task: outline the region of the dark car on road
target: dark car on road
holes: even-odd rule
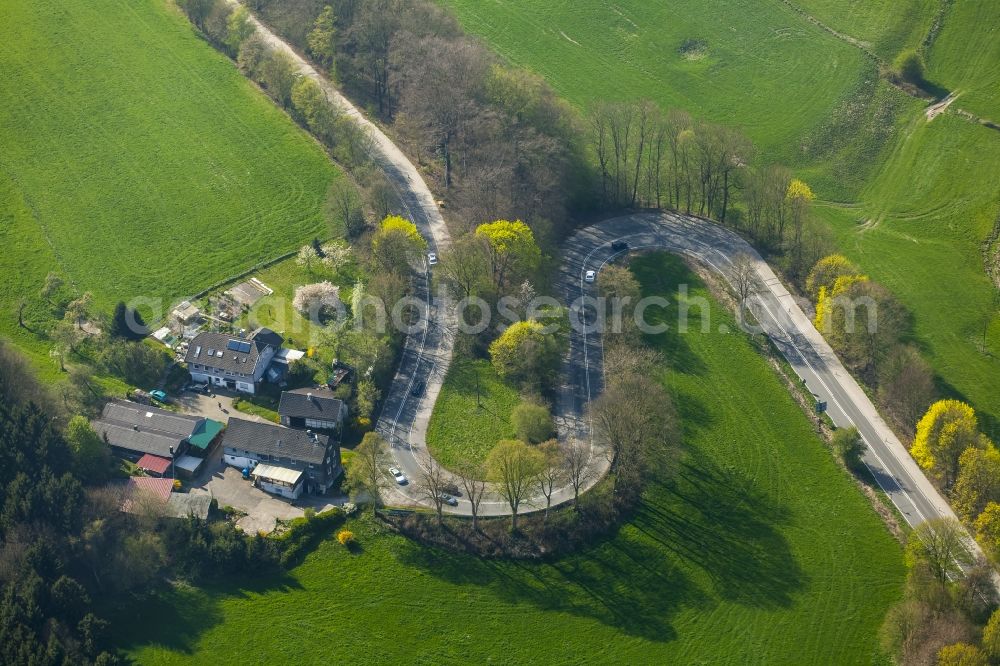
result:
[[[410,392],[411,396],[418,397],[422,395],[426,387],[426,383],[422,380],[418,380],[413,386]]]
[[[627,241],[621,240],[617,240],[612,242],[611,247],[613,251],[619,252],[624,251],[629,249],[629,245]]]

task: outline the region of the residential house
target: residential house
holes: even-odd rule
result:
[[[342,472],[339,446],[327,436],[310,431],[297,430],[270,423],[252,421],[230,417],[223,439],[224,460],[227,464],[246,470],[253,476],[255,484],[266,491],[295,500],[304,493],[323,494],[330,488]]]
[[[222,429],[222,423],[202,417],[180,414],[149,405],[145,405],[116,398],[106,404],[99,419],[94,420],[91,424],[98,435],[105,439],[117,454],[132,460],[143,460],[153,468],[154,463],[158,470],[164,467],[162,460],[177,462],[185,458],[197,459],[204,456]]]
[[[278,409],[281,423],[288,427],[333,431],[338,431],[348,412],[347,404],[335,397],[333,392],[326,388],[310,388],[282,392]]]
[[[275,356],[281,348],[284,338],[269,329],[261,328],[254,332],[247,340],[228,334],[213,332],[203,332],[194,337],[189,345],[184,359],[193,380],[246,393],[255,394]]]

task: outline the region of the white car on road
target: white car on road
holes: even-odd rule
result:
[[[390,473],[393,477],[397,484],[402,485],[406,485],[408,481],[407,477],[398,469],[394,467],[389,468]]]
[[[591,283],[595,282],[596,276],[596,271],[592,270],[585,271],[584,282]]]
[[[428,253],[427,257],[428,261],[428,264],[432,266],[437,264],[438,263],[438,259],[436,253],[432,252]]]

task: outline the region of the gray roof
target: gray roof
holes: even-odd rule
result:
[[[316,389],[300,389],[282,392],[279,404],[278,412],[283,417],[320,419],[330,421],[338,421],[342,410],[342,401],[334,396],[333,392],[324,388]]]
[[[113,400],[105,405],[101,418],[92,422],[92,426],[99,436],[105,437],[112,446],[142,453],[147,453],[170,458],[170,446],[174,447],[175,452],[179,450],[181,444],[194,433],[203,419],[199,417],[175,413],[152,406],[144,405],[123,400]]]
[[[266,327],[262,327],[251,334],[250,339],[257,343],[271,346],[278,350],[282,346],[284,339],[281,335]]]
[[[329,443],[329,436],[315,434],[311,435],[304,431],[283,427],[275,424],[252,421],[230,417],[223,439],[224,447],[272,456],[280,456],[303,462],[319,464],[324,461]]]
[[[282,346],[283,338],[269,329],[261,328],[247,340],[232,335],[215,332],[201,332],[190,342],[184,361],[189,364],[194,363],[226,371],[251,375],[255,373],[261,353],[268,347],[272,347],[276,350]]]

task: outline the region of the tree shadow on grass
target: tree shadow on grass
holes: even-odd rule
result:
[[[554,563],[488,560],[427,548],[406,541],[397,552],[400,561],[456,586],[476,586],[488,589],[505,603],[516,604],[529,603],[540,609],[588,617],[617,628],[627,634],[661,642],[677,638],[670,618],[681,608],[702,603],[705,595],[658,549],[643,540],[621,536],[583,554],[562,559]]]
[[[201,635],[225,620],[219,603],[228,598],[248,599],[252,595],[290,591],[301,588],[299,582],[284,571],[256,576],[238,575],[214,579],[210,585],[199,586],[182,583],[165,583],[147,595],[132,598],[104,611],[104,615],[110,619],[116,648],[126,650],[151,645],[160,646],[169,651],[189,655],[194,654]]]
[[[784,536],[778,529],[790,519],[788,510],[760,492],[739,472],[720,468],[692,450],[688,458],[681,466],[676,480],[644,501],[633,523],[637,529],[685,561],[705,572],[712,582],[714,593],[722,599],[757,608],[783,608],[792,605],[796,592],[804,588],[809,580],[796,561]]]
[[[395,553],[403,563],[457,586],[473,585],[485,588],[507,603],[530,603],[539,608],[592,618],[633,636],[663,643],[676,637],[671,618],[680,610],[710,606],[721,600],[764,610],[790,607],[808,581],[779,528],[789,520],[789,511],[755,489],[752,483],[737,471],[722,469],[693,450],[682,466],[676,480],[651,487],[633,519],[614,537],[584,552],[549,563],[484,560],[404,542]],[[710,589],[697,581],[704,578],[710,581]]]

